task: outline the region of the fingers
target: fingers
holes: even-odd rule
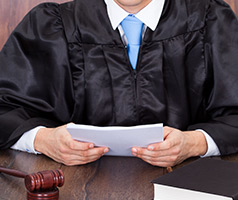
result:
[[[176,134],[175,132],[174,135],[172,130],[169,130],[165,132],[166,136],[165,140],[159,143],[155,143],[155,144],[148,145],[147,149],[150,151],[162,151],[171,149],[178,145],[180,142],[179,138]]]
[[[78,154],[81,156],[86,157],[90,157],[96,155],[101,155],[101,156],[108,152],[110,150],[106,147],[97,147],[96,149],[93,143],[83,142],[78,141],[73,139],[70,134],[67,134],[67,138],[65,139],[66,141],[66,145],[61,147],[63,147],[64,148],[60,151],[63,153],[68,153],[77,155]]]
[[[93,143],[81,142],[74,140],[67,130],[65,125],[64,127],[63,125],[62,130],[60,130],[58,134],[58,138],[63,145],[64,143],[64,147],[67,147],[68,150],[83,151],[84,151],[94,148],[94,144]]]
[[[68,144],[70,145],[68,146],[61,146],[61,148],[59,150],[59,157],[62,163],[63,163],[66,165],[79,165],[89,163],[94,161],[98,159],[110,150],[106,147],[94,147],[94,145],[95,144],[76,141],[72,139]]]
[[[80,165],[92,162],[97,160],[106,153],[108,152],[108,148],[103,147],[99,147],[97,148],[93,148],[88,150],[82,151],[70,151],[66,153],[60,153],[58,157],[58,162],[60,162],[64,164],[69,166],[76,165]]]
[[[152,160],[154,158],[157,159],[163,159],[163,157],[168,157],[168,156],[172,157],[177,155],[180,154],[180,150],[179,147],[175,146],[173,148],[162,150],[148,150],[148,148],[133,147],[132,150],[132,154],[135,156],[142,158],[149,158],[149,156]]]
[[[173,166],[178,163],[179,157],[179,151],[176,147],[176,149],[173,148],[168,150],[155,151],[151,151],[146,148],[134,147],[132,150],[133,155],[145,161],[146,162],[151,164],[151,165],[164,167]]]
[[[172,148],[177,145],[177,141],[176,140],[172,138],[171,140],[166,140],[160,143],[152,144],[147,147],[147,150],[150,151],[161,151],[168,150]]]
[[[76,165],[80,165],[92,162],[98,159],[110,150],[106,147],[95,147],[83,150],[73,150],[69,148],[66,146],[61,146],[58,150],[57,152],[52,151],[50,155],[49,153],[49,157],[50,157],[56,161],[64,164],[69,166]],[[79,142],[78,142],[84,145],[86,144]],[[85,148],[80,148],[83,149]]]
[[[103,155],[110,150],[106,147],[99,147],[95,148],[93,143],[89,143],[81,142],[73,140],[70,143],[70,145],[61,145],[59,148],[59,152],[63,154],[70,154],[79,155],[85,157],[89,157],[95,154],[98,155]]]
[[[186,159],[186,153],[182,152],[184,148],[184,134],[179,130],[172,128],[168,127],[164,127],[164,141],[159,143],[149,145],[147,148],[135,147],[132,148],[132,154],[137,157],[153,165],[160,166],[173,166],[179,163],[185,159]]]
[[[70,137],[66,143],[66,145],[69,149],[77,151],[83,151],[87,150],[92,149],[94,148],[94,144],[93,143],[81,142],[75,140],[71,138]]]
[[[74,140],[69,133],[66,128],[66,126],[60,126],[62,127],[53,128],[49,129],[49,128],[40,129],[35,140],[35,143],[38,148],[40,152],[48,156],[54,160],[58,162],[62,163],[66,165],[79,165],[84,164],[95,161],[110,150],[106,147],[99,147],[95,148],[93,143],[81,142]]]

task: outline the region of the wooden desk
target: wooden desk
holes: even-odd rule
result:
[[[30,173],[51,169],[61,168],[65,176],[65,185],[60,190],[60,200],[153,200],[153,185],[150,181],[166,173],[165,168],[156,167],[152,166],[137,158],[117,157],[104,157],[93,163],[81,166],[68,167],[55,162],[43,155],[34,155],[26,153],[14,151],[15,150],[7,150],[3,151],[0,151],[0,165],[9,168],[21,170]],[[23,179],[18,178],[3,174],[0,174],[0,200],[10,200],[8,199],[26,200],[26,191]],[[238,155],[223,157],[222,159],[238,161]],[[188,160],[175,168],[180,167],[194,160],[195,158]]]

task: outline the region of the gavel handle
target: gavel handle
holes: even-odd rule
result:
[[[11,169],[0,167],[0,174],[2,172],[3,173],[17,177],[22,178],[26,178],[24,177],[28,174],[22,171]]]

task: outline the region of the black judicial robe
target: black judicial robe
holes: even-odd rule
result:
[[[14,31],[3,48],[0,55],[0,148],[7,148],[14,144],[24,132],[37,126],[56,127],[70,122],[102,126],[117,125],[128,126],[142,124],[161,123],[184,131],[189,130],[202,129],[211,135],[223,155],[238,152],[238,22],[235,15],[226,3],[221,0],[166,0],[161,19],[155,31],[147,29],[141,45],[136,71],[132,70],[128,57],[127,51],[123,44],[119,32],[112,29],[103,0],[77,0],[65,4],[45,3],[34,8],[23,20]]]

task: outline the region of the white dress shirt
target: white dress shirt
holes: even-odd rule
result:
[[[134,15],[140,20],[144,23],[144,28],[142,36],[143,38],[146,28],[150,28],[153,32],[155,30],[158,25],[163,9],[165,1],[166,0],[152,0],[147,6]],[[120,24],[123,20],[126,17],[130,14],[119,6],[114,0],[104,0],[107,6],[107,10],[108,14],[112,27],[115,31],[118,27],[118,29],[124,42],[127,43],[123,30]],[[39,126],[23,134],[22,137],[10,148],[17,150],[25,151],[36,154],[40,152],[35,151],[34,147],[34,143],[35,137],[38,131],[43,126]],[[221,154],[216,144],[212,138],[204,131],[199,129],[204,135],[206,139],[208,147],[207,153],[201,157],[213,156],[217,156]]]

